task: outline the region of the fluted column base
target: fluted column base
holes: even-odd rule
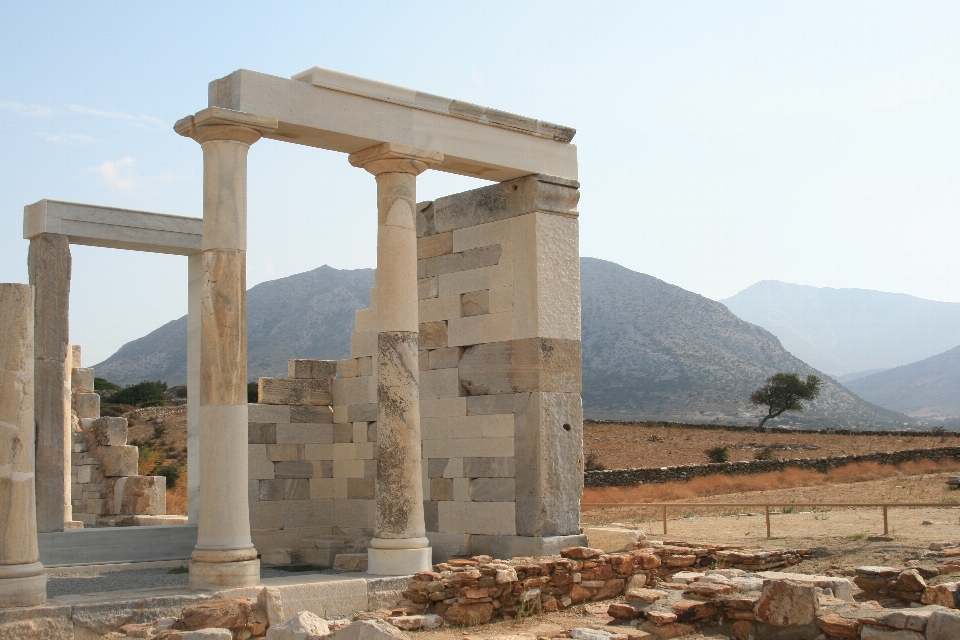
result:
[[[432,548],[428,547],[429,542],[427,538],[391,539],[373,538],[368,553],[368,567],[367,572],[374,575],[398,576],[411,575],[421,571],[431,571],[433,567],[432,558]]]
[[[28,564],[8,565],[0,565],[0,608],[33,606],[45,603],[47,599],[46,588],[46,572],[40,561]]]

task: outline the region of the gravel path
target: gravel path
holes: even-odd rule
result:
[[[188,586],[189,573],[170,573],[177,569],[163,568],[137,569],[89,573],[81,575],[58,573],[54,570],[48,574],[47,591],[48,597],[118,591],[145,589],[176,586]],[[261,567],[261,578],[289,577],[301,574],[338,573],[331,570],[312,569],[307,571],[293,572],[271,567]]]

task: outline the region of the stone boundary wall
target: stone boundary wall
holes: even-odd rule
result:
[[[935,432],[931,430],[868,430],[846,429],[787,429],[776,427],[761,427],[746,425],[665,422],[661,421],[627,420],[605,420],[584,418],[584,424],[620,425],[670,429],[684,429],[764,433],[793,433],[834,435],[873,436],[908,437],[941,437],[960,438],[960,431],[945,430],[941,432]]]
[[[718,474],[732,475],[777,472],[792,468],[816,470],[825,473],[830,470],[851,464],[869,462],[892,465],[921,460],[941,460],[945,459],[960,460],[960,447],[941,447],[869,454],[801,459],[768,460],[684,465],[658,468],[640,468],[584,472],[584,485],[597,487],[622,486],[644,483],[662,483]]]

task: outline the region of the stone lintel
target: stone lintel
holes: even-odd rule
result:
[[[417,229],[418,237],[424,237],[524,215],[534,212],[546,212],[573,218],[578,217],[579,185],[578,181],[540,174],[527,176],[443,197],[431,202],[418,203]]]
[[[24,207],[24,239],[32,239],[43,233],[66,235],[72,244],[180,255],[190,255],[201,252],[202,219],[165,214],[44,199]]]
[[[453,101],[447,107],[428,109],[427,93],[412,102],[389,99],[386,84],[356,79],[384,89],[364,92],[351,82],[330,83],[331,73],[343,78],[350,76],[324,70],[319,85],[301,74],[306,81],[283,78],[241,69],[209,84],[209,105],[278,119],[278,128],[264,137],[351,154],[386,141],[431,149],[443,153],[444,159],[437,170],[499,182],[531,174],[555,175],[573,179],[577,178],[577,148],[568,142],[573,130],[565,128],[553,129],[546,123],[537,123],[535,132],[531,130],[533,120]]]
[[[579,393],[581,389],[581,341],[551,338],[530,338],[482,344],[467,348],[459,362],[459,382],[471,396],[521,393],[538,391]]]

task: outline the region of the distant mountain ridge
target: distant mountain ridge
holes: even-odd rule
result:
[[[771,333],[738,318],[721,304],[602,259],[582,258],[583,394],[585,414],[592,417],[653,418],[686,421],[758,422],[757,408],[749,404],[749,394],[774,372],[789,371],[803,374],[820,373],[788,353]],[[347,358],[354,310],[368,306],[373,269],[346,271],[324,266],[314,270],[258,285],[248,292],[248,371],[250,377],[284,375],[289,358]],[[186,378],[186,318],[180,318],[127,345],[95,368],[97,375],[121,384],[160,379],[172,384],[183,384]],[[902,426],[915,423],[910,418],[867,403],[829,379],[821,398],[807,412],[786,415],[781,421],[814,426]]]
[[[925,359],[960,345],[960,303],[935,302],[908,295],[858,289],[819,288],[773,281],[761,281],[721,302],[736,315],[773,333],[789,352],[816,368],[838,377],[849,374],[888,369]]]
[[[927,418],[960,418],[960,345],[950,350],[923,360],[860,378],[846,383],[847,387],[862,397],[887,407],[916,417]]]

